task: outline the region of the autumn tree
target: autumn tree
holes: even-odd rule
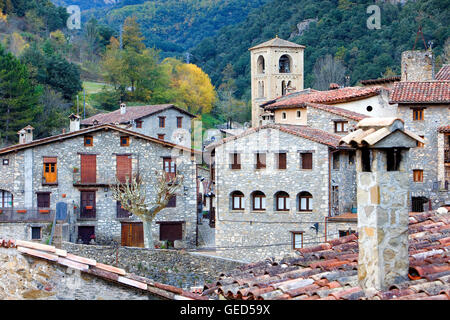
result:
[[[171,87],[176,91],[175,102],[176,104],[194,114],[207,114],[211,112],[213,105],[217,98],[215,90],[208,75],[200,68],[193,64],[186,64],[173,58],[168,58],[163,61],[163,64],[168,64],[171,80]]]
[[[137,216],[143,222],[144,244],[144,248],[154,248],[152,230],[153,221],[157,214],[166,207],[170,199],[175,195],[177,191],[183,183],[183,176],[179,174],[168,180],[165,171],[155,172],[157,179],[155,186],[155,191],[156,195],[154,201],[148,202],[146,189],[144,183],[140,177],[135,174],[130,180],[127,176],[125,183],[117,182],[112,188],[113,198],[120,203],[122,207],[133,215]]]

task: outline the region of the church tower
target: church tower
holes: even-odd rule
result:
[[[251,85],[252,107],[252,128],[261,125],[260,115],[262,111],[259,105],[291,92],[303,90],[304,80],[303,69],[304,71],[304,52],[305,46],[299,45],[276,37],[273,39],[253,47],[249,49],[251,56]]]

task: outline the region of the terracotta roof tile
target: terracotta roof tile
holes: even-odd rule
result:
[[[444,80],[436,81],[410,82],[399,82],[395,83],[390,96],[390,103],[450,103],[450,81]]]
[[[133,106],[127,106],[125,114],[121,114],[120,109],[107,113],[102,113],[92,116],[81,121],[81,125],[93,125],[95,120],[99,123],[96,124],[123,124],[128,123],[132,120],[136,120],[147,116],[153,114],[163,111],[170,108],[174,108],[192,117],[196,117],[194,115],[172,104],[162,104],[160,105],[155,105]]]
[[[272,103],[265,104],[264,108],[268,110],[272,110],[289,107],[298,106],[304,106],[305,103],[330,104],[336,104],[359,100],[378,95],[381,91],[387,89],[380,87],[346,87],[332,90],[314,92],[290,96],[284,96],[276,100]]]
[[[435,78],[437,80],[450,80],[450,64],[445,64],[439,71],[436,75]]]
[[[326,243],[309,248],[304,248],[296,253],[298,257],[287,257],[279,261],[269,260],[245,266],[222,277],[227,284],[225,289],[232,294],[226,295],[229,299],[255,299],[338,300],[374,299],[391,300],[428,299],[433,300],[450,299],[450,247],[448,243],[449,234],[441,232],[441,228],[450,227],[450,212],[445,214],[439,214],[435,212],[424,213],[410,213],[409,228],[421,232],[412,232],[409,236],[410,246],[409,250],[410,258],[409,280],[392,285],[388,290],[367,296],[358,285],[357,265],[358,251],[357,234],[331,240]],[[253,277],[249,275],[262,273],[266,274]],[[203,293],[208,295],[211,289],[206,289]],[[282,268],[289,271],[279,273]],[[269,276],[276,273],[275,277]]]

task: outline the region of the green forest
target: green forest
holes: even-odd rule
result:
[[[426,43],[432,41],[437,67],[442,63],[445,41],[450,37],[450,0],[427,0],[409,1],[404,4],[393,4],[380,1],[376,3],[381,9],[381,29],[368,30],[366,23],[369,16],[365,11],[368,6],[374,4],[374,0],[273,0],[260,8],[253,10],[242,23],[225,27],[215,36],[203,40],[193,51],[193,62],[197,64],[209,75],[216,86],[223,82],[223,70],[231,65],[235,74],[236,98],[247,100],[250,94],[250,68],[248,48],[273,38],[277,35],[281,38],[306,46],[305,53],[305,88],[313,86],[314,81],[313,68],[319,58],[329,54],[341,61],[345,67],[350,78],[350,85],[356,85],[360,80],[379,78],[385,75],[400,74],[400,63],[402,51],[413,49],[419,25],[421,25]],[[296,24],[308,19],[318,19],[309,24],[308,29],[300,35],[295,35]],[[420,36],[415,49],[424,49],[423,41]]]

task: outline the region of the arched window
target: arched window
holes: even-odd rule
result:
[[[263,56],[262,55],[258,57],[257,62],[257,72],[260,74],[265,73],[265,60]]]
[[[282,118],[283,120],[287,119],[287,113],[286,112],[282,112]]]
[[[275,194],[275,207],[276,211],[289,211],[290,207],[289,202],[289,194],[285,192],[281,191]]]
[[[313,199],[312,195],[308,192],[304,191],[305,192],[300,192],[298,195],[298,210],[301,211],[312,211],[313,207]]]
[[[13,194],[5,190],[0,190],[0,208],[9,208],[13,207]]]
[[[264,81],[259,81],[258,84],[258,96],[259,98],[263,98],[264,96]]]
[[[283,80],[281,84],[282,91],[282,95],[283,97],[286,93],[286,82]]]
[[[252,193],[252,209],[255,210],[266,210],[266,197],[264,193],[260,191],[256,191]]]
[[[291,60],[289,56],[287,55],[282,55],[279,60],[279,73],[291,73]]]
[[[231,204],[232,210],[244,210],[244,195],[242,192],[238,191],[235,191],[231,193]]]

